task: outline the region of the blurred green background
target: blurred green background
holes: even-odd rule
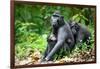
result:
[[[89,29],[92,35],[92,40],[91,38],[92,45],[91,43],[90,48],[93,48],[94,46],[94,25],[95,21],[94,23],[95,13],[95,8],[91,8],[73,7],[64,6],[50,5],[44,5],[34,4],[36,5],[28,4],[15,4],[15,16],[14,14],[15,20],[15,54],[18,59],[24,59],[28,56],[33,52],[34,52],[35,49],[38,49],[41,53],[42,55],[45,50],[47,44],[46,39],[48,34],[50,33],[51,29],[50,21],[50,17],[54,11],[59,10],[64,17],[64,18],[66,21],[73,20],[87,26]],[[82,48],[84,49],[82,50],[85,50],[86,44],[83,44]]]

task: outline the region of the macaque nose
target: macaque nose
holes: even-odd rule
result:
[[[56,27],[58,25],[54,24],[53,23],[53,27]]]

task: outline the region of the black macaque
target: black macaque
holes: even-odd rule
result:
[[[55,11],[51,17],[51,23],[53,30],[53,35],[56,39],[56,41],[52,43],[47,44],[50,46],[48,47],[47,45],[47,48],[45,52],[45,54],[43,60],[47,61],[51,60],[51,59],[56,52],[57,54],[57,50],[58,51],[62,48],[64,47],[66,49],[70,49],[70,50],[74,48],[75,46],[74,36],[73,35],[70,27],[69,24],[64,21],[64,17],[61,15],[60,14],[57,10],[56,13]],[[53,45],[55,46],[52,46]]]
[[[73,21],[71,22],[69,22],[69,24],[71,28],[73,35],[74,35],[75,43],[80,43],[78,42],[82,43],[80,42],[86,42],[87,46],[88,45],[90,44],[91,32],[90,34],[89,30],[86,30],[88,29],[84,26],[83,26],[80,24]]]
[[[48,42],[47,47],[44,53],[43,60],[42,60],[43,62],[45,58],[50,52],[54,47],[57,42],[57,38],[52,34],[49,34],[48,38],[47,36],[47,44]],[[52,58],[49,60],[53,60],[53,56]]]

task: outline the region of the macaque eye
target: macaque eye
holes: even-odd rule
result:
[[[53,15],[53,17],[60,17],[57,15]]]
[[[76,29],[79,29],[77,28],[79,27],[75,26]]]
[[[73,26],[72,24],[71,29],[75,27]]]

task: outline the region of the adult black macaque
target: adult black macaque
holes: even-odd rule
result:
[[[51,16],[51,24],[53,29],[53,36],[56,37],[57,41],[56,43],[55,42],[53,48],[51,49],[50,50],[49,53],[46,53],[46,54],[44,58],[45,61],[49,61],[53,56],[54,54],[57,53],[57,51],[59,51],[62,47],[69,48],[70,50],[73,49],[75,45],[74,37],[73,35],[72,32],[68,23],[65,22],[64,20],[64,17],[62,15],[60,15],[60,13],[57,11],[53,13],[53,15]],[[47,46],[48,47],[48,46]],[[47,49],[48,49],[48,48]]]
[[[87,29],[85,26],[83,26],[80,24],[73,21],[72,21],[70,22],[69,23],[69,24],[71,28],[73,35],[74,35],[75,43],[79,43],[86,42],[87,46],[88,45],[90,44],[90,40],[91,34]]]

